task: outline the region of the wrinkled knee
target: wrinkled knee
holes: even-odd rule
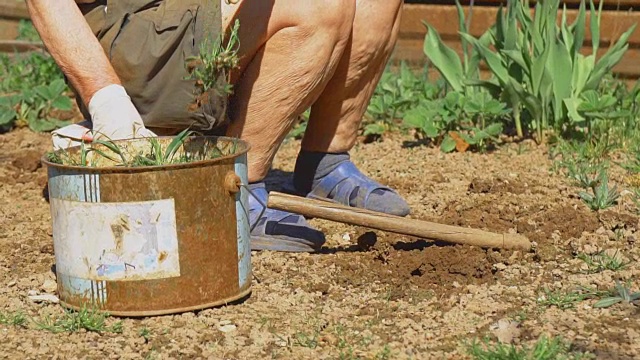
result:
[[[331,35],[338,41],[347,39],[351,33],[354,21],[356,9],[356,0],[316,0],[312,1],[300,1],[301,11],[302,26],[308,30],[318,34]]]
[[[402,8],[402,0],[368,1],[361,0],[358,4],[358,8],[356,11],[356,18],[354,30],[354,41],[352,53],[357,58],[368,63],[374,57],[386,54],[393,49],[397,35]]]

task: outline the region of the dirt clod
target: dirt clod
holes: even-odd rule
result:
[[[42,165],[41,160],[40,160],[43,153],[36,150],[27,150],[18,154],[11,162],[12,165],[18,169],[27,172],[33,172],[39,169]]]

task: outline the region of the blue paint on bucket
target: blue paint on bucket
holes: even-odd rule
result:
[[[248,191],[245,187],[241,187],[240,191],[236,196],[236,209],[237,227],[238,251],[239,285],[241,289],[248,285],[251,280],[251,257],[250,234],[250,227],[248,201]],[[242,184],[248,184],[247,156],[244,154],[237,157],[235,161],[235,173],[241,180]]]
[[[74,170],[65,170],[53,167],[48,167],[49,177],[48,182],[49,190],[49,194],[51,198],[64,200],[86,202],[100,202],[100,183],[98,174],[80,173]]]
[[[105,305],[107,301],[106,281],[97,281],[75,277],[59,273],[57,275],[57,279],[60,284],[59,288],[66,293],[64,298],[84,299],[86,301],[101,307]]]

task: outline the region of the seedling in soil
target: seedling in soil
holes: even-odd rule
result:
[[[0,324],[4,325],[19,326],[24,326],[26,323],[27,319],[25,315],[21,312],[15,312],[17,313],[10,314],[0,313]]]
[[[313,334],[309,334],[305,332],[299,332],[295,334],[295,338],[293,342],[295,346],[305,347],[310,349],[314,349],[317,347],[319,340],[319,332],[314,330]]]
[[[597,211],[605,209],[617,204],[617,201],[620,196],[616,184],[610,189],[608,182],[608,176],[605,172],[601,172],[597,184],[592,184],[591,188],[592,194],[585,192],[580,192],[578,195],[588,206],[592,210]]]
[[[616,282],[615,291],[618,292],[616,296],[607,297],[600,300],[594,304],[594,308],[607,308],[612,306],[618,303],[622,302],[639,306],[640,304],[640,292],[631,293],[631,290],[627,287],[622,285],[618,282]]]
[[[578,258],[586,263],[588,268],[587,273],[591,274],[598,273],[606,270],[617,271],[624,269],[631,262],[624,262],[618,255],[617,249],[614,255],[610,255],[604,251],[594,255],[580,254],[576,257]]]
[[[147,327],[144,327],[139,330],[138,334],[145,339],[145,342],[148,342],[150,338],[151,332]]]
[[[636,209],[635,210],[636,213],[640,214],[640,188],[634,188],[630,191],[632,191],[632,195],[631,198],[634,204]]]
[[[508,344],[499,343],[491,344],[489,339],[485,338],[482,342],[475,340],[468,346],[468,353],[473,359],[480,360],[534,360],[581,359],[590,359],[594,358],[592,354],[574,351],[569,344],[559,337],[555,337],[549,340],[546,336],[542,336],[532,347],[524,346],[516,346],[512,344]]]
[[[110,326],[106,325],[106,320],[110,315],[95,309],[90,310],[84,307],[78,311],[65,310],[65,314],[60,318],[54,319],[46,315],[40,322],[34,321],[39,329],[48,331],[53,333],[74,332],[84,329],[91,332],[105,333],[103,332],[122,333],[122,322],[119,321]]]
[[[601,292],[586,288],[582,288],[578,290],[569,292],[557,291],[553,292],[546,288],[545,287],[543,295],[539,297],[538,302],[539,304],[547,307],[554,306],[562,310],[565,310],[574,308],[576,304],[590,298],[596,297],[602,294]]]

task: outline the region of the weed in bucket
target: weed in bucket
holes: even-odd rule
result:
[[[141,167],[191,163],[199,161],[212,160],[225,156],[235,154],[238,148],[236,139],[219,143],[213,138],[195,136],[193,131],[186,129],[173,138],[149,138],[117,141],[109,140],[96,140],[91,144],[81,143],[78,149],[64,149],[47,153],[46,158],[49,162],[62,165],[89,167],[115,166],[120,167]]]

